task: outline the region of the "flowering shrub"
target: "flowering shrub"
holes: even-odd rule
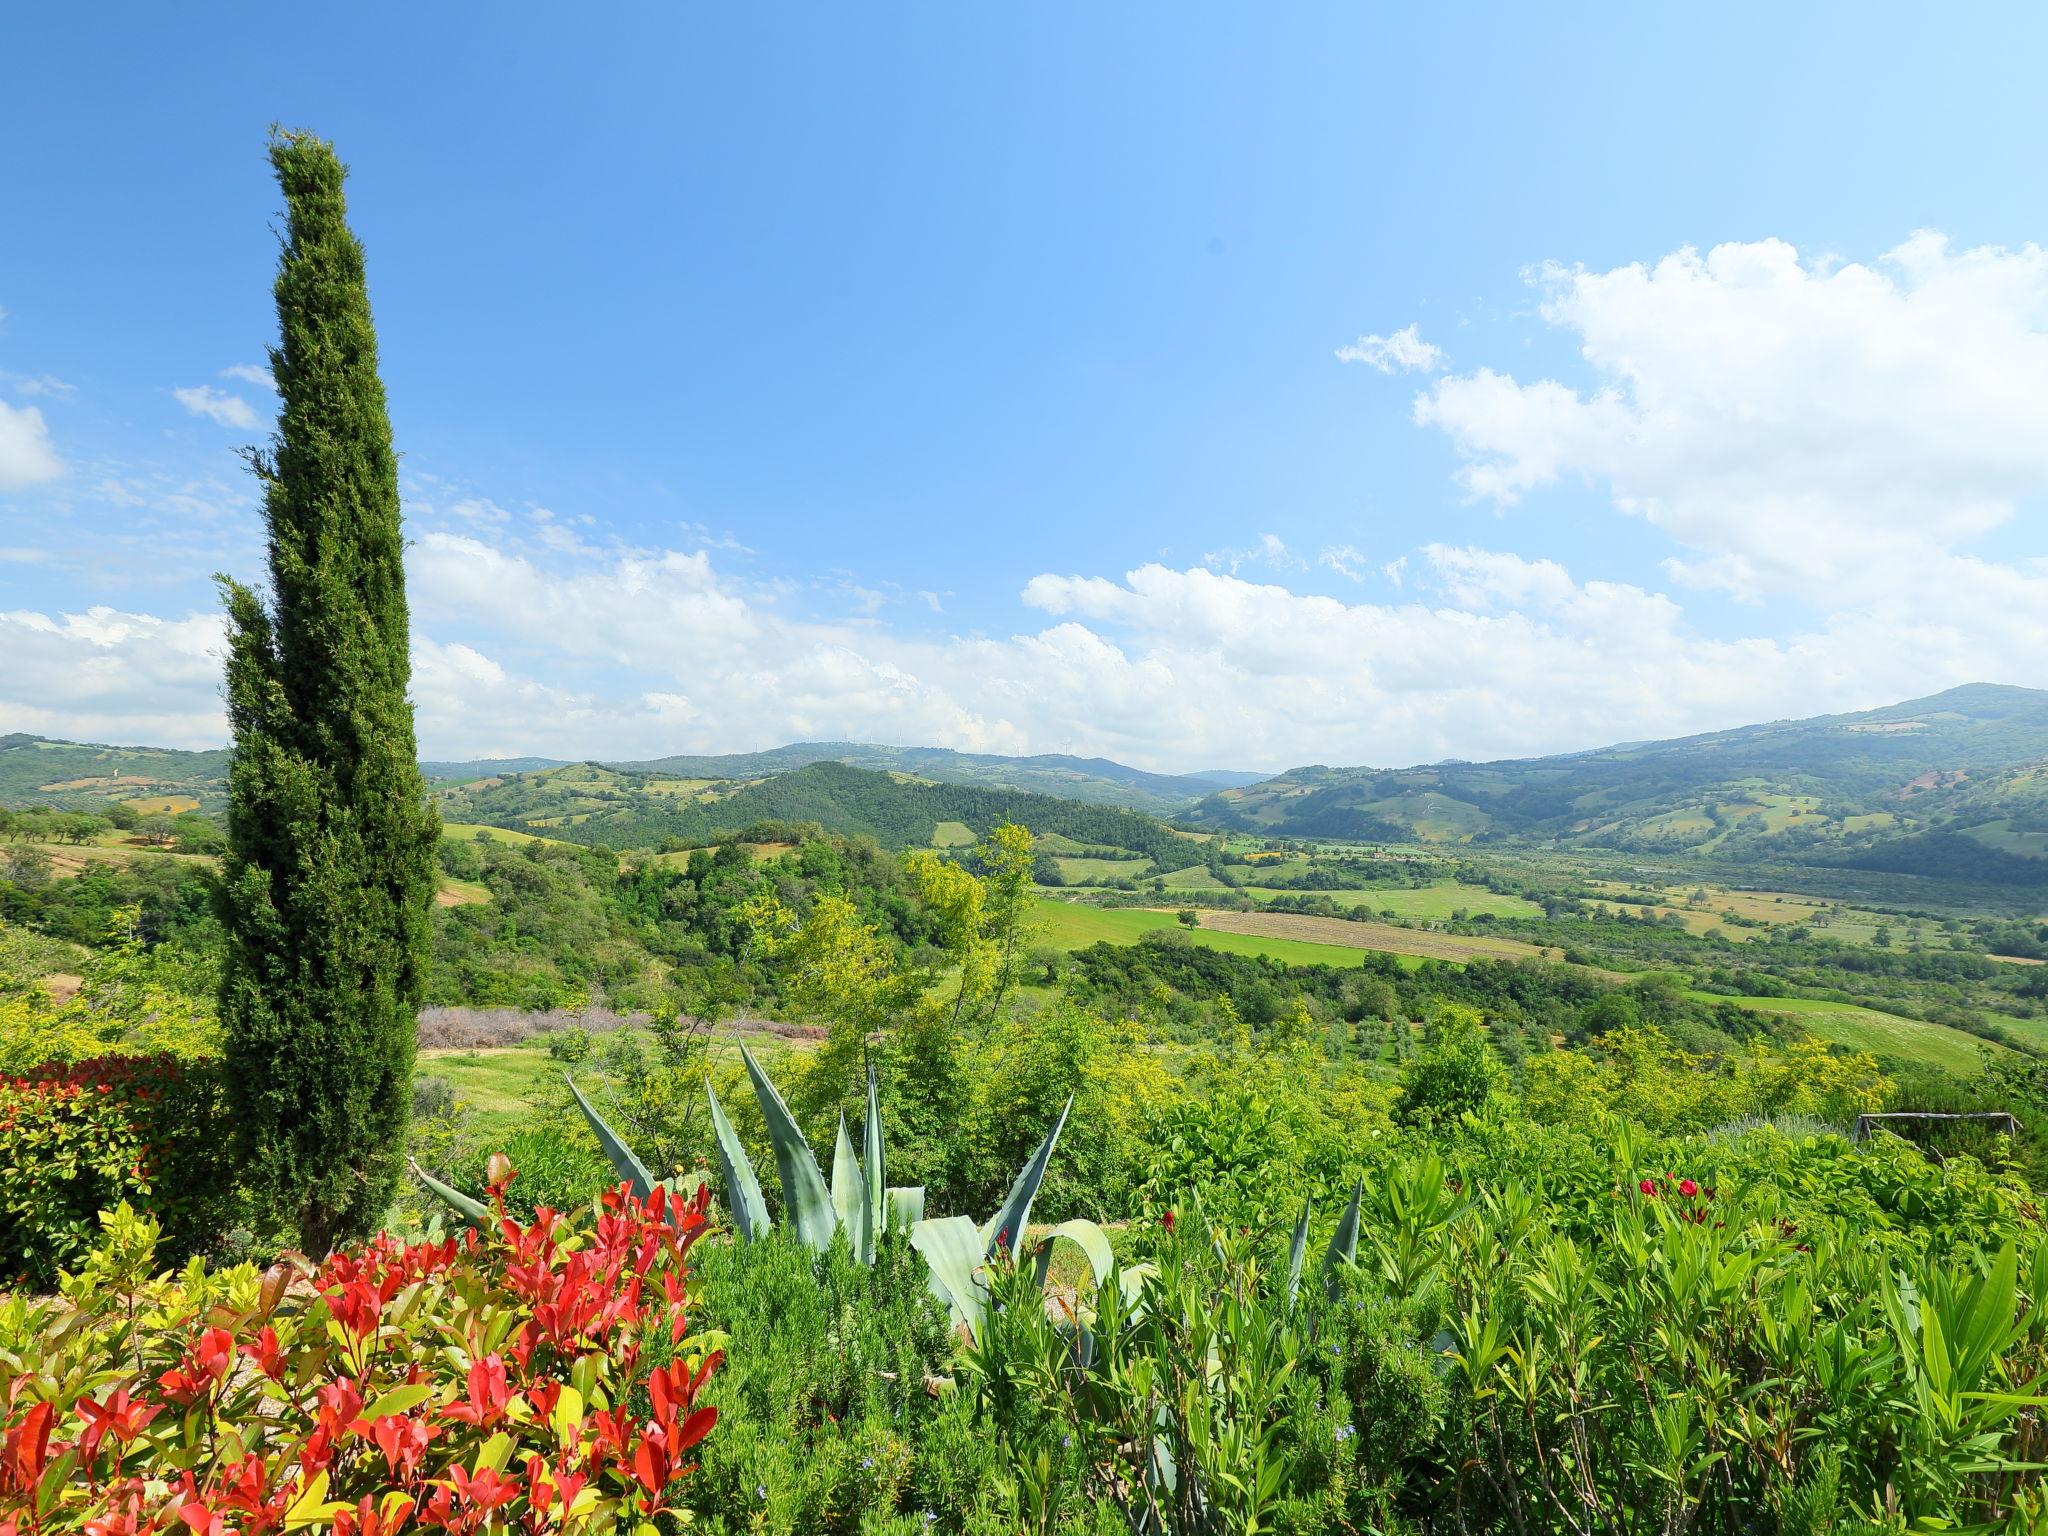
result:
[[[213,1238],[226,1224],[236,1185],[221,1127],[224,1108],[213,1063],[182,1063],[172,1056],[108,1056],[46,1065],[0,1080],[0,1277],[45,1284],[90,1248],[98,1232],[97,1213],[125,1200],[156,1211],[172,1243],[188,1250]]]
[[[124,1208],[107,1217],[107,1240],[56,1301],[0,1303],[0,1536],[86,1531],[92,1536],[224,1536],[331,1526],[337,1536],[393,1536],[408,1531],[607,1530],[674,1511],[680,1482],[718,1414],[696,1397],[722,1358],[712,1338],[686,1338],[687,1253],[706,1225],[706,1191],[685,1202],[661,1189],[645,1201],[619,1186],[580,1224],[543,1209],[529,1226],[501,1216],[492,1231],[406,1245],[388,1236],[334,1256],[308,1276],[283,1266],[209,1271],[196,1259],[179,1278],[147,1279],[158,1227]]]

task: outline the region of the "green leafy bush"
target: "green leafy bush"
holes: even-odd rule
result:
[[[1315,1226],[1332,1256],[1326,1277],[1300,1274],[1310,1232],[1248,1230],[1209,1218],[1192,1198],[1143,1231],[1137,1262],[1065,1311],[1032,1305],[1033,1277],[993,1264],[995,1299],[970,1355],[981,1418],[1003,1445],[1026,1529],[1072,1519],[1076,1503],[1113,1503],[1139,1529],[1642,1531],[2041,1529],[2048,1513],[2038,1475],[2048,1374],[2048,1231],[2024,1187],[1961,1158],[1938,1166],[1894,1138],[1859,1147],[1837,1138],[1653,1139],[1624,1124],[1608,1140],[1511,1122],[1467,1127],[1454,1151],[1382,1152],[1359,1187],[1356,1220],[1328,1209]]]
[[[221,1129],[226,1111],[216,1063],[182,1063],[169,1056],[108,1056],[48,1065],[0,1081],[0,1272],[42,1287],[89,1250],[98,1235],[98,1213],[126,1201],[155,1211],[170,1242],[186,1253],[202,1249],[228,1227],[238,1206],[236,1176]]]

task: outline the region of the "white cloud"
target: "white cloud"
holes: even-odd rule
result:
[[[14,390],[20,395],[32,397],[38,396],[64,398],[76,393],[76,386],[50,375],[19,378],[14,383]]]
[[[1835,603],[1871,601],[1927,580],[1929,565],[1949,567],[1956,548],[1991,532],[2048,488],[2048,253],[2036,246],[1955,250],[1942,235],[1920,232],[1871,266],[1807,260],[1782,240],[1725,245],[1604,272],[1548,265],[1536,275],[1546,322],[1575,336],[1594,381],[1582,389],[1549,378],[1526,383],[1487,367],[1442,379],[1416,400],[1415,420],[1445,432],[1466,461],[1458,476],[1471,494],[1504,507],[1557,480],[1580,479],[1604,488],[1619,508],[1652,521],[1692,553],[1670,567],[1675,579],[1752,596],[1824,589]],[[1970,578],[1948,567],[1937,584]]]
[[[1204,568],[1141,567],[1118,578],[1041,574],[1021,594],[1041,620],[1006,636],[903,634],[857,613],[837,620],[792,617],[783,592],[721,573],[707,553],[525,550],[431,531],[409,551],[416,698],[423,751],[437,758],[529,754],[639,758],[679,751],[745,750],[797,739],[868,739],[1004,752],[1076,750],[1167,769],[1208,761],[1272,768],[1308,761],[1380,764],[1540,753],[1884,702],[1974,679],[2022,681],[2048,674],[2048,569],[1976,566],[1971,601],[1940,612],[1875,603],[1781,638],[1703,636],[1671,597],[1626,583],[1579,579],[1558,563],[1472,547],[1430,546],[1412,559],[1400,601],[1351,603]],[[23,660],[0,680],[0,729],[194,746],[221,740],[217,617],[170,620],[95,608],[82,615],[0,614],[0,652]]]
[[[1439,347],[1422,339],[1415,323],[1389,335],[1363,335],[1354,343],[1338,348],[1335,355],[1342,361],[1363,363],[1385,374],[1400,372],[1431,372],[1443,366],[1443,352]]]
[[[18,407],[0,403],[0,489],[16,489],[54,478],[62,472],[62,466],[53,448],[41,411],[33,407]]]
[[[221,377],[248,383],[273,392],[276,388],[274,378],[267,366],[254,364],[233,364],[221,370]]]
[[[32,611],[0,612],[0,651],[10,662],[0,683],[0,731],[20,731],[78,739],[197,748],[222,744],[227,724],[219,695],[224,628],[219,615],[195,615],[173,620],[97,606],[80,613],[49,615]]]
[[[1250,547],[1212,551],[1202,556],[1202,565],[1211,570],[1234,572],[1250,567],[1279,571],[1298,571],[1307,569],[1307,563],[1290,548],[1280,536],[1267,531]]]
[[[1367,572],[1367,556],[1353,545],[1328,546],[1318,554],[1317,563],[1350,580],[1356,581],[1363,580]]]
[[[174,398],[192,414],[206,417],[221,426],[252,431],[259,425],[259,417],[246,399],[208,385],[173,389]]]

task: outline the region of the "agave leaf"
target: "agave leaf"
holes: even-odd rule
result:
[[[980,1232],[969,1217],[953,1216],[921,1220],[911,1227],[910,1244],[925,1258],[928,1268],[928,1283],[934,1295],[950,1304],[956,1321],[964,1323],[978,1337],[988,1298],[987,1288],[979,1273],[985,1256]]]
[[[842,1113],[838,1120],[830,1190],[832,1204],[838,1224],[846,1229],[856,1260],[864,1264],[871,1261],[862,1244],[862,1205],[864,1186],[861,1173]]]
[[[886,1189],[887,1229],[906,1231],[924,1219],[925,1191],[923,1186],[893,1187]]]
[[[1047,1166],[1072,1104],[1071,1095],[1058,1118],[1033,1156],[1016,1178],[1003,1205],[983,1230],[985,1256],[993,1253],[998,1245],[1007,1240],[1014,1252],[1020,1249],[1024,1239],[1033,1201],[1044,1177]]]
[[[631,1185],[635,1195],[643,1199],[651,1195],[656,1181],[642,1162],[596,1111],[568,1073],[564,1077],[584,1115],[592,1127],[600,1144],[620,1177]]]
[[[492,1213],[483,1204],[425,1172],[417,1162],[409,1159],[414,1173],[429,1190],[456,1211],[480,1226],[488,1226],[492,1221]]]
[[[750,1159],[735,1133],[707,1077],[706,1088],[721,1167],[725,1181],[726,1196],[735,1229],[743,1242],[752,1242],[766,1235],[771,1225],[758,1179]]]
[[[830,1247],[837,1220],[826,1185],[811,1149],[775,1087],[744,1044],[740,1050],[770,1134],[783,1192],[785,1215],[801,1240],[811,1249],[822,1252]]]
[[[1297,1296],[1304,1263],[1311,1211],[1311,1201],[1305,1200],[1293,1232],[1290,1245],[1288,1277],[1286,1295],[1291,1307]]]
[[[1075,1218],[1054,1226],[1036,1245],[1036,1279],[1042,1290],[1046,1282],[1053,1248],[1057,1240],[1064,1239],[1079,1247],[1087,1258],[1095,1281],[1098,1286],[1104,1282],[1115,1262],[1108,1238],[1098,1224],[1090,1220]]]
[[[888,1226],[889,1213],[886,1193],[885,1156],[875,1068],[870,1061],[867,1074],[867,1099],[863,1138],[862,1248],[871,1261]]]
[[[1362,1177],[1354,1184],[1354,1192],[1333,1234],[1324,1259],[1323,1270],[1327,1293],[1334,1297],[1340,1283],[1341,1268],[1355,1261],[1363,1187]]]

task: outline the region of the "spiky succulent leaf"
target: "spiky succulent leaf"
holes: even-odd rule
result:
[[[599,1114],[574,1082],[573,1077],[565,1073],[564,1077],[604,1151],[620,1177],[631,1185],[635,1195],[643,1199],[651,1195],[656,1181],[643,1163]]]
[[[1363,1188],[1363,1179],[1355,1182],[1353,1194],[1332,1236],[1323,1265],[1326,1290],[1333,1298],[1339,1286],[1341,1269],[1355,1262]]]
[[[965,1324],[978,1338],[989,1293],[980,1272],[985,1257],[981,1233],[969,1217],[953,1216],[920,1220],[910,1228],[911,1246],[925,1258],[928,1268],[928,1282],[934,1295],[950,1304],[955,1320]]]
[[[1037,1282],[1042,1289],[1046,1283],[1053,1250],[1057,1241],[1064,1239],[1079,1247],[1088,1260],[1095,1284],[1102,1285],[1114,1266],[1115,1261],[1109,1240],[1099,1225],[1093,1221],[1077,1218],[1057,1224],[1035,1245],[1035,1273]]]
[[[813,1153],[776,1088],[744,1044],[741,1053],[769,1131],[782,1187],[786,1218],[805,1245],[819,1252],[829,1249],[837,1222],[830,1195]]]
[[[923,1186],[890,1187],[884,1194],[887,1213],[886,1231],[907,1231],[924,1218],[925,1190]]]
[[[863,1138],[863,1188],[861,1244],[871,1261],[887,1228],[889,1213],[886,1195],[885,1156],[875,1068],[870,1061],[867,1073],[867,1099]]]
[[[1311,1201],[1305,1200],[1293,1232],[1290,1244],[1288,1277],[1286,1294],[1289,1305],[1293,1304],[1297,1297],[1304,1264],[1311,1212]]]
[[[1070,1096],[1059,1117],[1034,1154],[1015,1180],[1003,1205],[983,1230],[984,1255],[993,1254],[997,1247],[1006,1242],[1016,1251],[1023,1243],[1032,1205],[1072,1104]]]
[[[766,1235],[771,1225],[760,1184],[750,1159],[735,1133],[707,1077],[706,1088],[728,1205],[736,1232],[743,1242],[752,1242]]]
[[[480,1202],[425,1172],[415,1160],[410,1163],[414,1173],[428,1189],[445,1203],[476,1225],[488,1227],[492,1221],[492,1212]]]
[[[837,1126],[830,1192],[837,1223],[845,1229],[857,1262],[868,1263],[872,1260],[862,1240],[864,1186],[862,1175],[842,1113]]]

